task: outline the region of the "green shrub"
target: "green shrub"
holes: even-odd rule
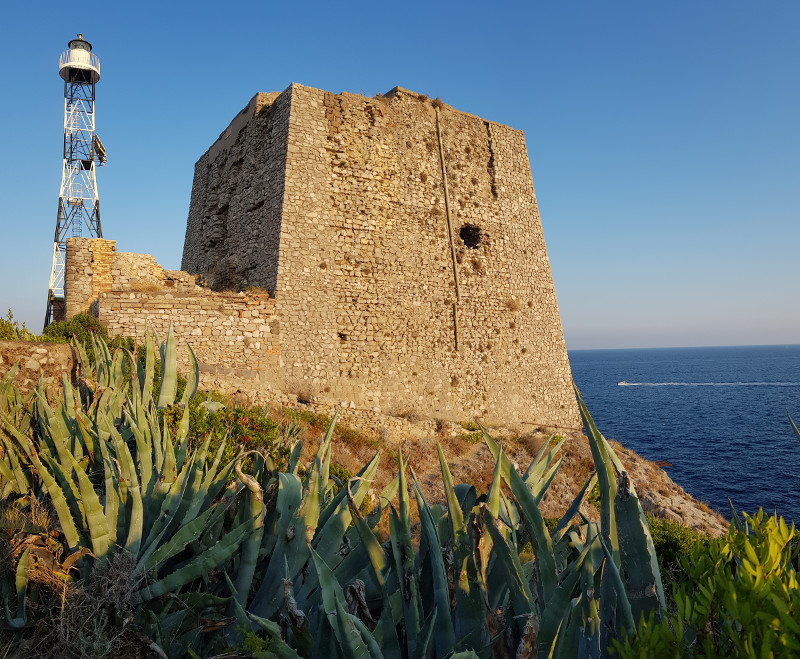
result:
[[[107,330],[96,317],[89,314],[79,314],[67,321],[58,321],[47,326],[42,333],[42,337],[52,342],[61,343],[67,343],[74,337],[85,346],[91,346],[91,334],[101,337],[107,344],[110,340]]]
[[[212,459],[222,442],[226,441],[223,457],[224,462],[230,461],[241,451],[250,451],[255,450],[271,458],[280,470],[286,467],[290,446],[284,441],[284,434],[280,425],[269,416],[269,410],[262,407],[245,408],[241,407],[223,407],[214,411],[210,411],[202,405],[204,396],[200,395],[190,403],[189,416],[189,434],[188,439],[192,447],[199,447],[210,435],[209,459]],[[176,432],[183,412],[179,407],[174,407],[164,411],[171,432]]]
[[[17,321],[13,320],[13,315],[11,310],[9,309],[5,318],[0,317],[0,340],[31,341],[39,341],[38,337],[27,329],[24,323],[20,325]]]
[[[692,550],[698,545],[704,545],[709,540],[708,536],[693,530],[675,521],[660,519],[647,515],[647,520],[651,533],[658,560],[665,591],[669,589],[672,584],[678,584],[685,580],[688,576],[682,566],[691,555]]]
[[[482,441],[483,437],[482,432],[478,431],[479,432],[467,433],[463,433],[459,435],[459,439],[466,442],[470,444],[476,444]]]
[[[693,544],[690,551],[677,558],[684,575],[673,587],[674,610],[657,624],[652,619],[641,623],[635,635],[616,642],[618,656],[624,659],[657,656],[662,657],[800,657],[800,589],[797,577],[797,553],[792,541],[795,537],[794,528],[786,526],[782,518],[768,517],[760,511],[752,517],[745,515],[744,525],[735,520],[728,535]],[[678,534],[672,545],[684,552],[687,544],[685,535]]]

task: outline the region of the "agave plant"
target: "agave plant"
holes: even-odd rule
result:
[[[124,551],[135,559],[136,571],[144,575],[147,583],[137,594],[134,603],[146,601],[165,592],[177,590],[231,558],[250,529],[250,521],[240,523],[225,534],[224,516],[241,486],[225,489],[235,463],[221,464],[224,443],[213,460],[207,459],[208,441],[194,451],[188,451],[188,402],[197,390],[198,366],[190,347],[190,379],[180,402],[185,410],[174,439],[166,424],[159,420],[158,409],[175,403],[177,375],[174,337],[171,327],[166,342],[161,342],[161,387],[157,402],[152,399],[155,352],[148,336],[143,377],[132,354],[119,351],[112,357],[103,339],[95,339],[96,364],[91,364],[95,388],[83,402],[79,391],[64,377],[62,399],[52,407],[40,386],[35,392],[31,414],[21,423],[19,409],[24,403],[8,387],[10,372],[3,378],[0,413],[4,451],[0,485],[4,497],[31,492],[49,499],[56,513],[66,549],[83,577],[99,566],[107,565],[115,552]],[[17,594],[24,592],[26,556],[21,557],[17,571]],[[24,607],[17,606],[17,616],[6,615],[8,625],[19,626],[25,623]]]
[[[339,656],[385,658],[472,656],[606,657],[612,640],[634,631],[638,616],[660,616],[664,603],[658,567],[649,531],[633,487],[623,467],[593,423],[579,397],[597,469],[550,534],[537,507],[560,466],[557,454],[561,444],[544,446],[523,475],[518,474],[498,444],[483,430],[484,438],[496,461],[489,493],[478,496],[473,486],[455,485],[440,447],[439,454],[447,508],[427,504],[412,470],[409,482],[406,463],[400,453],[397,480],[397,505],[389,505],[390,540],[381,547],[368,522],[359,517],[354,500],[349,503],[353,523],[345,535],[350,555],[359,555],[360,572],[345,569],[339,553],[323,556],[314,545],[321,546],[319,528],[296,547],[302,552],[292,565],[285,556],[282,585],[271,585],[269,606],[260,598],[245,606],[246,598],[238,597],[235,613],[240,625],[261,628],[277,656],[328,657],[334,647]],[[591,523],[579,514],[580,503],[596,481],[601,487],[601,522]],[[415,500],[420,523],[419,547],[415,552],[411,531],[411,495]],[[532,539],[534,560],[522,566],[518,558],[522,535]],[[316,469],[325,462],[327,439],[315,463]],[[305,501],[291,519],[301,523]],[[320,490],[311,487],[315,510]]]
[[[284,472],[261,454],[242,454],[222,465],[223,446],[210,457],[207,442],[190,451],[188,406],[197,387],[198,367],[190,348],[190,379],[180,402],[184,410],[174,438],[158,411],[176,404],[175,340],[171,328],[166,341],[159,341],[161,390],[154,396],[155,348],[148,337],[143,369],[129,352],[111,353],[102,340],[95,340],[93,361],[86,359],[84,386],[80,390],[64,379],[61,400],[51,405],[41,387],[23,399],[12,386],[12,370],[0,380],[0,425],[4,450],[0,465],[0,494],[7,505],[31,493],[51,500],[67,550],[64,577],[75,567],[79,579],[109,563],[120,551],[131,557],[141,582],[132,598],[134,622],[163,657],[210,656],[258,635],[265,656],[317,658],[336,656],[396,659],[493,656],[604,657],[614,639],[634,632],[639,618],[660,618],[664,600],[654,548],[633,484],[577,394],[596,469],[551,533],[538,508],[561,464],[557,454],[563,442],[544,445],[523,475],[518,473],[498,443],[482,428],[483,437],[496,463],[489,493],[479,494],[471,485],[455,484],[441,448],[439,454],[445,505],[428,505],[415,475],[399,453],[397,477],[381,492],[378,505],[365,517],[359,511],[377,471],[378,454],[349,482],[337,485],[330,472],[335,416],[307,472],[299,465],[301,445],[296,442]],[[24,627],[28,576],[33,549],[20,553],[13,582],[3,590],[7,626]],[[596,482],[600,491],[601,522],[590,522],[580,514],[580,504]],[[384,513],[388,513],[389,540],[381,545],[375,530]],[[522,565],[519,550],[528,538],[535,560]],[[412,498],[420,521],[418,539],[412,533]]]

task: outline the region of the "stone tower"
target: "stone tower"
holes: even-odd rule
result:
[[[281,93],[257,93],[196,164],[181,269],[203,275],[209,287],[218,290],[268,289],[275,298],[275,313],[280,324],[279,355],[272,378],[281,386],[319,396],[349,400],[393,414],[415,411],[447,419],[521,423],[577,429],[580,424],[523,132],[470,115],[399,87],[375,99],[346,93],[335,94],[294,84]]]

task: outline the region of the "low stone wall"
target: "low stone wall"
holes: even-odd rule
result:
[[[200,294],[177,290],[172,292],[162,289],[154,292],[134,291],[110,291],[100,294],[98,307],[99,319],[112,335],[132,336],[137,342],[145,343],[147,329],[154,330],[165,340],[171,322],[180,347],[178,353],[179,366],[185,368],[188,364],[188,356],[182,345],[188,342],[194,351],[203,373],[215,373],[274,382],[279,352],[279,330],[275,312],[275,301],[266,294],[214,293],[202,288]]]
[[[44,384],[47,390],[53,392],[60,387],[62,380],[62,374],[66,373],[73,384],[77,384],[77,370],[78,360],[71,347],[65,344],[53,344],[23,341],[0,341],[0,378],[19,361],[20,367],[14,379],[14,383],[18,390],[24,395],[30,392],[36,385],[40,377],[44,379]]]

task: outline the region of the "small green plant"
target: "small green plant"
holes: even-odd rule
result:
[[[697,545],[704,545],[710,540],[707,536],[672,520],[660,519],[647,515],[646,517],[650,528],[654,545],[658,559],[663,582],[666,590],[674,584],[678,584],[686,580],[688,576],[683,566]]]
[[[640,624],[635,637],[630,636],[615,642],[618,656],[624,659],[654,656],[697,657],[800,657],[800,587],[797,576],[797,551],[792,542],[795,537],[794,527],[787,527],[782,518],[768,517],[760,511],[751,517],[745,514],[743,521],[736,515],[726,536],[695,543],[690,552],[678,559],[685,577],[673,587],[674,609],[661,621],[646,620]]]
[[[265,295],[270,296],[270,291],[262,287],[254,285],[249,285],[244,288],[243,292],[247,294],[256,295]]]
[[[60,321],[52,323],[46,327],[41,336],[53,342],[68,342],[74,338],[85,346],[91,344],[91,336],[102,338],[107,344],[110,340],[107,329],[103,326],[97,318],[89,314],[77,314],[68,321]]]
[[[595,484],[586,496],[585,501],[595,507],[599,512],[600,508],[600,493],[599,488],[597,484]]]
[[[476,444],[482,441],[483,437],[482,432],[478,431],[479,432],[467,433],[463,433],[459,435],[459,439],[466,442],[470,444]]]
[[[459,425],[466,430],[470,432],[475,432],[480,430],[480,426],[474,421],[468,422],[459,422]]]
[[[24,323],[20,324],[13,319],[13,315],[11,309],[9,309],[5,318],[0,317],[0,340],[27,341],[36,341],[40,340],[36,335],[28,330]]]

